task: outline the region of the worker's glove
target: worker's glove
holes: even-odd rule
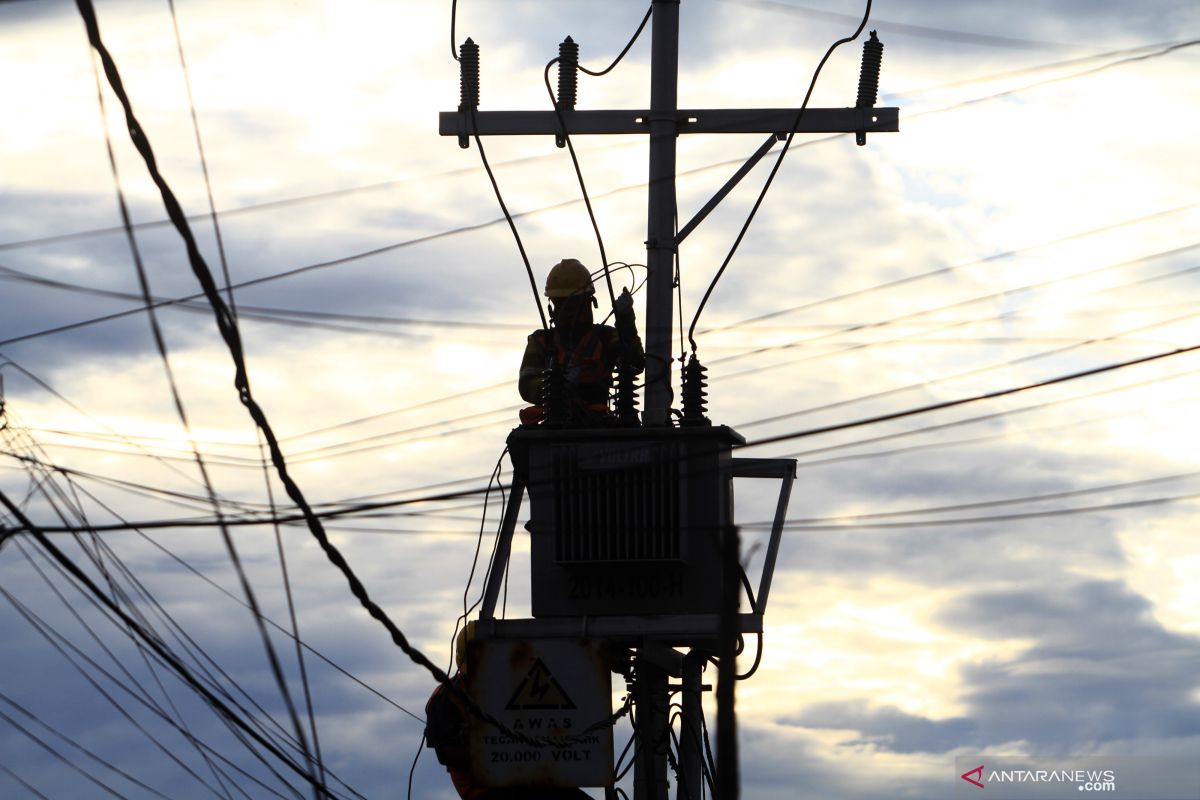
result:
[[[623,333],[636,334],[636,322],[632,296],[627,287],[614,301],[613,306],[615,319],[618,330]]]

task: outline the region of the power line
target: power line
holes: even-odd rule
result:
[[[19,713],[71,747],[71,748],[150,793],[165,800],[171,800],[168,796],[136,778],[72,739],[2,692],[0,692],[0,700],[9,705]],[[27,737],[36,741],[46,749],[50,749],[40,739],[36,739],[31,732],[16,723],[14,719],[0,711],[0,716],[11,725],[25,733]]]
[[[319,324],[325,320],[408,327],[424,327],[458,329],[503,330],[525,330],[528,325],[512,322],[493,322],[469,320],[433,319],[361,314],[239,304],[239,315],[263,321],[297,326],[322,327],[338,330],[357,332],[361,329]],[[56,280],[0,265],[0,279],[13,280],[84,294],[138,302],[138,311],[144,310],[144,299],[137,294]],[[157,306],[175,306],[183,310],[211,314],[206,305],[196,301],[181,301],[154,296],[151,301]],[[404,333],[404,336],[418,338],[422,334]],[[236,284],[225,288],[236,288]]]
[[[0,711],[0,718],[63,764],[97,786],[108,794],[118,798],[125,798],[125,796],[89,773],[76,763],[51,746],[44,740],[2,711]],[[89,751],[84,750],[84,753],[91,756],[108,767],[108,763],[96,757]],[[153,792],[161,797],[161,793]]]
[[[826,530],[900,529],[982,524],[1010,521],[1015,521],[1123,510],[1178,503],[1200,499],[1200,492],[1182,495],[1168,496],[1102,504],[1006,514],[948,519],[931,519],[896,522],[865,522],[845,525],[799,524],[784,523],[787,530]]]
[[[543,77],[546,90],[552,107],[557,117],[561,134],[561,141],[567,148],[587,213],[597,241],[601,261],[601,265],[610,299],[615,308],[616,298],[610,274],[609,265],[601,231],[588,193],[578,157],[576,153],[563,116],[563,103],[568,102],[573,106],[574,99],[556,98],[549,79],[549,71],[554,64],[558,63],[561,69],[577,70],[591,76],[599,77],[611,72],[621,61],[640,36],[653,14],[653,3],[648,8],[639,25],[615,59],[606,67],[597,71],[591,70],[578,64],[577,58],[568,64],[564,63],[561,56],[550,60],[544,68]]]
[[[1181,248],[1075,274],[975,297],[934,308],[924,309],[879,321],[860,324],[854,330],[888,327],[896,323],[938,312],[962,307],[1036,289],[1161,257],[1176,254],[1199,247],[1199,243]],[[801,362],[871,347],[875,343],[868,342],[858,345],[853,345],[831,353],[816,354],[799,359],[715,376],[714,380],[723,380],[792,365]],[[768,352],[790,349],[800,345],[830,338],[833,334],[824,334],[803,340],[768,346],[714,360],[711,364],[724,363]],[[1129,282],[1120,286],[1097,290],[1096,294],[1193,274],[1200,270],[1198,265]],[[934,331],[941,332],[978,323],[984,320],[964,320],[950,323]],[[929,331],[917,331],[887,342],[892,343],[898,340],[925,336]],[[987,319],[995,320],[1014,316],[1017,312],[1005,311]],[[844,329],[838,333],[854,332],[850,329]]]
[[[107,700],[113,708],[142,733],[166,755],[187,770],[203,784],[204,782],[143,726],[110,694],[97,682],[93,675],[102,675],[173,728],[183,731],[176,722],[156,709],[92,659],[36,615],[4,588],[0,586],[0,593],[27,622],[91,685],[96,692]],[[194,739],[199,745],[248,779],[278,797],[283,796],[200,740]],[[64,648],[72,650],[78,658],[88,664],[89,669],[85,669],[69,656]],[[283,781],[284,785],[291,789],[291,785]]]
[[[853,399],[864,399],[883,395],[883,393],[893,393],[891,392],[882,392],[875,395],[870,395],[863,398],[854,398],[849,401],[843,401],[839,403],[831,404],[829,405],[835,405],[844,404],[849,402],[853,402]],[[456,493],[449,497],[464,497],[468,494],[479,493],[477,488],[476,491],[460,494]],[[1030,356],[1030,358],[1055,353],[1055,351],[1050,351],[1050,353],[1042,354],[1037,354],[1033,356]],[[818,409],[810,409],[803,411],[799,411],[798,414],[807,413],[810,411]],[[434,498],[435,499],[443,499],[447,496],[442,494],[442,497]],[[998,366],[1008,366],[1006,365],[995,365],[988,368],[994,368]],[[383,507],[390,504],[383,504],[375,507]],[[962,377],[962,375],[956,375],[956,377]],[[971,371],[975,373],[980,371]],[[251,522],[247,522],[247,524],[252,524]],[[1146,326],[1147,327],[1151,327],[1154,325]],[[1157,325],[1163,323],[1155,323]],[[972,373],[964,373],[968,375]],[[898,392],[902,390],[894,390]],[[820,408],[827,408],[825,407],[817,407]],[[772,421],[771,419],[766,421]],[[366,510],[372,510],[371,508]]]
[[[1163,352],[1067,374],[1032,383],[995,390],[957,399],[940,402],[852,421],[781,434],[747,442],[743,447],[748,448],[859,427],[880,422],[903,418],[996,398],[1105,373],[1200,350],[1200,345],[1192,345]]]
[[[507,217],[500,217],[486,222],[463,226],[363,251],[339,258],[314,263],[237,283],[233,288],[240,288],[294,276],[312,271],[341,265],[452,236],[475,231],[506,221]],[[973,104],[1008,96],[1049,83],[1076,79],[1131,62],[1160,57],[1184,47],[1200,44],[1200,40],[1182,42],[1146,55],[1114,62],[1098,68],[975,98],[948,106],[910,115],[911,119],[952,111]],[[0,346],[64,332],[141,313],[144,309],[138,308],[59,326],[1,341]],[[677,176],[688,176],[732,165],[741,165],[743,159],[734,158],[679,172]],[[583,201],[573,199],[510,215],[513,219],[566,207]],[[644,182],[616,188],[595,197],[606,198],[628,191],[645,188],[649,183]],[[840,133],[800,142],[794,147],[807,147],[839,139],[846,135]],[[156,303],[156,307],[181,303],[200,298],[202,294],[196,294]],[[1037,71],[1042,67],[1033,67],[1026,71]],[[226,216],[233,212],[221,212]]]
[[[1191,313],[1179,317],[1142,326],[1119,333],[1078,341],[1062,347],[1039,352],[945,376],[863,395],[857,395],[853,397],[795,411],[788,412],[737,424],[739,429],[777,422],[782,420],[879,398],[903,392],[926,387],[983,373],[1073,351],[1087,345],[1124,338],[1130,333],[1140,332],[1194,318],[1197,314]]]
[[[1123,490],[1131,488],[1192,479],[1200,476],[1200,470],[1186,473],[1116,483],[1093,487],[967,503],[872,513],[789,519],[788,524],[848,522],[924,514],[931,514],[1029,503]],[[762,526],[772,523],[747,523],[747,526]]]
[[[1081,45],[998,35],[903,23],[887,20],[877,20],[876,24],[889,32],[968,44],[981,45],[1005,49],[1030,50],[1064,49],[1079,49]],[[739,4],[777,12],[831,20],[839,23],[859,21],[857,16],[799,6],[774,0],[724,0]]]
[[[975,261],[962,263],[923,274],[913,277],[918,279],[943,273],[947,271],[960,269],[969,266],[1015,255],[1040,247],[1072,240],[1078,238],[1096,234],[1117,227],[1139,223],[1166,215],[1173,214],[1195,206],[1186,206],[1157,212],[1126,220],[1100,227],[1084,231],[1078,231],[1063,237],[1040,243],[993,255]],[[828,338],[835,335],[873,327],[881,327],[905,319],[911,319],[917,316],[944,310],[948,308],[980,301],[999,296],[1010,294],[1015,291],[1019,291],[1050,284],[1054,281],[1038,284],[1034,284],[1016,289],[1007,289],[997,293],[967,301],[931,309],[927,309],[907,315],[882,322],[862,323],[841,328],[830,334],[816,337],[810,337],[800,342],[805,343]],[[893,286],[898,282],[895,281],[847,293],[823,300],[815,301],[811,303],[767,315],[762,315],[723,327],[709,330],[725,330],[744,325],[772,316],[803,308],[810,308],[816,305],[842,299]],[[390,414],[399,413],[434,403],[439,403],[459,397],[466,396],[477,391],[484,391],[507,386],[507,381],[477,390],[432,401],[379,415],[376,415],[347,423],[341,425],[352,424],[382,417]],[[774,345],[719,359],[715,363],[720,363],[724,361],[742,358],[762,352],[777,349],[787,349],[800,343],[793,343]],[[1110,267],[1099,268],[1101,271],[1118,267],[1125,266],[1152,258],[1175,254],[1190,249],[1192,246],[1170,250],[1117,264]],[[785,365],[777,364],[745,371],[733,374],[739,376],[747,373],[776,368]],[[383,434],[372,437],[366,437],[353,441],[361,442],[375,440],[394,434]],[[485,412],[481,414],[476,414],[455,418],[456,421],[482,416],[488,413],[503,413],[501,412]],[[1085,272],[1063,277],[1055,280],[1069,280],[1091,273]],[[407,432],[416,432],[422,430],[426,425],[394,432],[396,434]],[[854,346],[849,349],[861,349],[866,347],[875,346],[879,342],[872,342]],[[325,451],[353,443],[347,442],[336,445],[330,445],[317,450]],[[478,429],[485,426],[475,426],[458,430],[462,432]],[[309,435],[331,429],[337,425],[330,428],[325,428],[302,435]],[[968,320],[962,323],[955,323],[947,327],[954,327],[959,324],[967,324],[972,321]],[[303,451],[300,455],[310,454],[318,451]],[[442,421],[430,425],[441,425],[448,421]],[[1005,312],[1010,316],[1015,315],[1017,312]],[[723,378],[732,377],[732,375],[717,376]],[[763,421],[756,421],[748,424],[758,424]],[[911,279],[900,279],[900,283]],[[227,443],[235,446],[240,443]],[[796,362],[785,362],[790,365]],[[1109,288],[1101,291],[1111,291]],[[441,435],[448,435],[452,431]],[[297,438],[293,436],[287,438]],[[250,464],[249,459],[246,464]],[[252,446],[248,444],[244,446]]]
[[[219,210],[220,217],[228,217],[367,192],[379,191],[414,182],[425,183],[434,179],[473,174],[475,167],[459,167],[428,175],[401,178],[301,195]],[[1157,49],[1185,44],[1187,40],[1172,40],[1141,45],[1059,61],[1051,62],[894,93],[884,93],[883,97],[903,97],[948,88],[985,82],[1079,64],[1100,59],[1128,55],[1152,48]],[[102,227],[35,238],[0,243],[0,251],[123,233],[123,226]],[[495,164],[494,168],[517,166],[549,160],[558,157],[553,153],[515,158]],[[168,218],[134,223],[135,230],[162,228],[172,224]],[[740,159],[734,159],[700,168],[707,169],[742,163]],[[208,220],[208,213],[187,216],[189,222]],[[632,147],[629,143],[618,143],[610,146],[614,149]],[[842,136],[838,133],[837,137],[823,137],[819,142]],[[487,224],[495,224],[504,220],[498,218]],[[693,174],[696,169],[680,174]],[[845,15],[851,21],[858,18]],[[888,23],[890,29],[895,23]]]
[[[171,550],[139,529],[133,528],[143,540],[204,582],[244,608],[250,609],[243,600],[216,582],[203,572]],[[398,710],[419,721],[424,720],[351,673],[305,641],[299,641],[300,645],[306,650],[346,677],[357,683]],[[141,587],[144,596],[148,598],[152,606],[160,611],[167,620],[187,638],[187,634],[153,599],[145,589]],[[124,524],[128,522],[84,488],[83,493]],[[276,630],[288,637],[295,638],[294,634],[264,614],[263,620]],[[61,467],[54,466],[56,471],[88,477],[98,477]],[[214,661],[214,665],[232,684],[237,685]],[[139,583],[130,571],[126,575],[133,583]],[[88,533],[94,533],[94,526],[89,526]],[[269,718],[268,714],[260,708],[262,715]],[[253,698],[246,696],[253,704]]]
[[[244,714],[251,724],[262,730],[263,734],[274,739],[274,735],[260,724],[256,717],[243,706],[222,686],[204,664],[204,659],[212,664],[230,685],[237,689],[262,716],[266,720],[276,727],[283,736],[286,744],[296,745],[295,740],[287,740],[287,733],[273,718],[269,713],[238,685],[236,681],[223,670],[178,624],[120,559],[115,552],[93,534],[92,541],[97,550],[93,554],[76,534],[75,541],[105,578],[113,594],[114,601],[125,603],[133,617],[141,624],[150,629],[152,623],[140,609],[142,604],[130,596],[115,583],[112,576],[102,563],[101,554],[106,553],[121,574],[144,600],[147,607],[157,613],[165,622],[172,635],[196,661],[195,665],[212,688],[231,703],[238,712]],[[176,707],[159,680],[153,666],[146,657],[146,650],[131,630],[124,628],[114,620],[114,625],[124,630],[138,650],[147,666],[171,707],[174,711]],[[229,725],[228,721],[222,719],[237,739],[274,775],[280,780],[287,783],[262,757],[236,728]],[[69,476],[63,474],[74,495],[73,508],[75,514],[84,525],[88,524],[75,485]],[[200,753],[213,772],[227,800],[231,800],[217,768],[201,748]],[[181,717],[180,723],[175,725],[193,746],[199,746],[198,742],[188,729]],[[120,519],[118,514],[84,488],[82,492],[109,513]],[[68,507],[72,507],[72,502],[65,497],[52,480],[47,480],[43,485],[54,489]],[[65,520],[62,512],[57,510],[53,498],[43,489],[44,494],[61,519]],[[83,596],[104,615],[104,611],[88,593],[82,592]],[[50,561],[49,563],[69,581],[65,572],[57,563]],[[66,601],[52,584],[47,583],[65,604]],[[128,676],[128,671],[114,657],[114,661]],[[81,620],[83,627],[91,632],[91,627]],[[38,450],[36,442],[30,441],[33,449]],[[159,715],[170,721],[163,711]],[[41,570],[34,564],[35,569],[41,574]],[[159,708],[155,703],[152,710]],[[47,470],[48,479],[52,474]],[[100,642],[102,649],[108,650]],[[245,797],[245,792],[239,789]],[[338,779],[339,783],[346,784]]]
[[[155,313],[147,275],[136,241],[115,160],[98,70],[91,58],[107,150],[121,215],[156,347],[166,375],[169,389],[178,418],[188,437],[197,467],[218,521],[223,521],[223,514],[203,457],[192,436],[190,423],[173,372],[167,348]],[[318,778],[314,756],[311,752],[276,651],[262,618],[258,601],[229,530],[222,524],[220,528],[224,545],[250,607],[276,685],[288,711],[298,743],[307,763],[308,779],[313,788],[315,800],[329,794],[322,775]],[[84,20],[90,44],[100,58],[110,85],[123,106],[130,136],[169,206],[174,204],[174,213],[183,214],[169,189],[157,172],[154,156],[144,132],[134,114],[115,64],[102,41],[91,0],[78,0],[77,5]],[[192,99],[177,23],[175,28],[190,103]],[[191,107],[202,162],[204,157],[193,103]],[[236,326],[236,314],[232,310],[233,289],[229,289],[231,319]],[[194,240],[189,242],[189,256],[199,255]],[[218,242],[223,265],[225,264],[224,251],[217,226]],[[203,166],[205,181],[212,199],[207,166]],[[175,19],[173,0],[168,0],[174,23]],[[229,286],[227,267],[225,284]],[[212,220],[216,226],[215,210]]]
[[[97,552],[92,554],[83,544],[78,535],[75,536],[76,542],[105,578],[113,594],[113,600],[125,604],[129,609],[130,613],[137,621],[148,629],[152,629],[152,624],[140,609],[141,604],[131,597],[117,586],[101,561],[100,556],[101,551],[105,552],[130,584],[145,601],[148,607],[156,612],[165,622],[172,635],[196,661],[195,665],[199,670],[211,688],[230,702],[237,712],[244,714],[251,724],[258,728],[266,736],[274,740],[279,741],[271,731],[265,729],[255,716],[251,713],[234,697],[225,689],[204,664],[204,659],[212,664],[225,680],[240,692],[262,717],[276,727],[283,738],[284,745],[298,747],[298,740],[287,738],[288,734],[260,704],[240,687],[235,680],[190,637],[125,565],[117,555],[93,534],[93,539]],[[231,727],[231,732],[274,774],[282,781],[282,777],[266,762],[262,758],[235,728]],[[82,493],[117,519],[122,519],[118,514],[85,489],[81,489]],[[83,511],[81,502],[75,494],[74,513],[85,527],[89,524]],[[192,744],[196,746],[196,741],[181,718],[180,724],[176,726]],[[129,629],[125,628],[126,633],[145,659],[145,651],[140,642]],[[47,499],[60,518],[65,522],[65,517],[55,506],[53,498],[43,489]],[[104,615],[104,611],[88,593],[80,591],[84,597]],[[55,490],[56,494],[62,496],[61,492],[53,481],[48,480],[44,484]],[[57,563],[50,561],[51,565],[70,582],[65,572]],[[64,474],[64,477],[74,493],[77,488],[69,476]],[[148,667],[166,696],[165,689],[163,689],[151,665],[147,662]],[[48,580],[50,587],[65,605],[66,601]],[[220,777],[215,774],[215,769],[206,754],[201,754],[214,770],[214,775],[220,783]],[[35,459],[30,458],[27,462],[33,465],[42,465]],[[114,658],[120,669],[128,675],[128,671]],[[64,504],[71,508],[71,503],[63,495]],[[30,440],[32,449],[38,450],[37,443]],[[90,627],[80,619],[84,628],[91,631]],[[174,704],[167,695],[168,700],[174,710]],[[122,627],[113,620],[115,627]],[[40,575],[42,571],[34,565]],[[344,782],[338,779],[339,783],[346,786]],[[166,719],[165,712],[160,713]],[[157,709],[157,704],[150,703]],[[146,539],[145,534],[138,533]],[[243,602],[244,607],[250,607]],[[102,649],[108,650],[101,644]]]
[[[787,153],[791,146],[820,74],[827,61],[836,49],[842,45],[856,40],[864,29],[870,17],[872,0],[867,0],[865,10],[853,34],[837,40],[830,45],[814,70],[802,103],[796,114],[794,121],[781,150],[760,192],[723,261],[706,290],[698,306],[688,330],[688,338],[694,355],[697,347],[694,336],[696,326],[710,296],[729,264],[748,230],[779,170]]]
[[[940,449],[1011,438],[1009,431],[994,434],[950,441],[938,441],[890,449],[811,460],[799,463],[797,467],[812,467],[863,459],[880,458],[933,449]],[[1022,430],[1024,435],[1061,430],[1066,428],[1091,425],[1136,414],[1147,414],[1149,409],[1143,407],[1133,411],[1123,411],[1080,420]],[[1193,403],[1199,401],[1200,397],[1194,396],[1183,399],[1157,403],[1154,408],[1158,409],[1164,406],[1177,403]]]
[[[1013,257],[1027,252],[1092,236],[1119,228],[1137,224],[1191,210],[1200,207],[1200,202],[1178,206],[1072,233],[1052,239],[1022,246],[963,262],[857,289],[779,310],[746,318],[731,324],[704,329],[700,333],[712,333],[731,329],[797,312],[810,310],[827,304],[850,299],[970,268]],[[1171,253],[1176,251],[1169,250],[1164,252]]]
[[[641,22],[620,52],[608,66],[599,70],[592,70],[580,65],[576,65],[579,71],[593,77],[600,77],[605,75],[612,71],[622,60],[629,51],[640,36],[646,25],[652,17],[653,9],[653,4],[647,10]]]
[[[235,367],[235,384],[240,400],[266,438],[272,461],[289,497],[301,510],[310,530],[331,563],[338,568],[348,582],[352,593],[369,614],[386,628],[395,644],[415,663],[426,668],[434,678],[463,702],[470,712],[518,741],[534,743],[529,737],[513,730],[484,710],[451,682],[450,678],[419,650],[410,644],[401,630],[372,599],[337,547],[330,541],[299,487],[289,475],[284,457],[267,417],[251,393],[237,324],[219,293],[211,271],[199,250],[189,225],[173,192],[159,171],[151,145],[134,114],[130,100],[124,90],[116,65],[101,40],[91,0],[76,0],[88,31],[89,41],[102,59],[110,85],[124,108],[131,139],[142,157],[151,178],[159,190],[168,214],[185,243],[190,266],[213,310],[218,328],[228,348]],[[45,549],[54,546],[39,530],[34,534]],[[30,523],[21,515],[22,522],[28,527]],[[7,501],[7,497],[0,493],[0,500]]]
[[[1076,378],[1113,370],[1200,348],[1198,346],[1105,366],[1020,387],[1001,390],[970,398],[907,410],[862,421],[778,436],[747,443],[747,447],[835,430],[901,417],[1040,387]],[[1011,409],[986,415],[873,438],[790,454],[790,456],[799,456],[839,449],[971,423],[1094,396],[1135,388],[1191,374],[1193,371],[1106,389],[1081,397],[1061,399],[1019,409]],[[448,498],[459,498],[486,494],[491,487],[396,501],[359,504],[317,514],[324,519],[361,515],[388,508]],[[115,531],[147,528],[201,527],[215,525],[213,521],[206,519],[154,520],[110,525],[90,526],[89,531]],[[294,523],[302,520],[301,515],[292,514],[273,518],[228,519],[227,525],[258,525],[272,523]],[[43,527],[47,533],[71,532],[73,527],[67,526],[63,528]],[[464,530],[455,532],[462,534],[470,533]],[[401,533],[393,530],[385,533]]]
[[[31,795],[41,800],[51,800],[47,796],[43,794],[32,785],[18,775],[2,763],[0,763],[0,770],[29,791]]]

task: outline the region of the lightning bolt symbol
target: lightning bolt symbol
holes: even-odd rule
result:
[[[542,672],[538,671],[532,676],[533,680],[533,684],[530,689],[530,695],[536,700],[541,700],[551,687],[549,683],[545,681]]]

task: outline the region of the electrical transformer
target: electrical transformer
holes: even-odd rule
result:
[[[516,429],[508,439],[515,463],[526,463],[531,516],[527,525],[531,542],[533,617],[719,613],[722,576],[720,557],[721,538],[733,524],[731,448],[745,440],[726,426],[675,428],[621,428],[576,430]]]

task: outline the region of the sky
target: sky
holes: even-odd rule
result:
[[[1200,748],[1200,619],[1197,427],[1200,357],[1188,352],[962,405],[808,436],[804,432],[1032,384],[1200,344],[1197,263],[1200,109],[1200,8],[1183,0],[880,1],[867,24],[885,44],[879,104],[900,107],[901,131],[867,137],[798,135],[748,233],[697,324],[698,355],[710,369],[710,417],[753,441],[795,434],[747,454],[798,459],[798,474],[766,616],[761,667],[737,688],[744,798],[937,798],[953,792],[958,755],[1194,757]],[[437,114],[459,104],[448,1],[179,0],[175,8],[228,271],[235,290],[251,383],[310,502],[408,499],[487,484],[521,404],[514,384],[527,333],[539,325],[527,274],[476,152],[437,134]],[[106,123],[152,296],[181,299],[200,290],[108,88],[102,117],[84,28],[72,2],[0,2],[0,274],[0,366],[4,395],[0,488],[41,526],[172,520],[170,527],[53,538],[98,581],[127,592],[175,650],[206,670],[275,733],[291,726],[219,530],[186,523],[213,516],[154,341],[120,216],[104,139]],[[31,538],[16,534],[1,549],[0,797],[40,797],[125,797],[293,796],[178,679],[159,668],[54,567]],[[365,798],[404,796],[432,682],[360,608],[304,527],[280,529],[324,763]],[[684,0],[681,5],[680,107],[797,107],[828,44],[854,31],[864,7],[838,0]],[[419,503],[329,522],[331,536],[374,597],[419,648],[445,666],[481,528],[486,559],[500,514],[495,493],[485,509],[479,497]],[[646,12],[643,1],[461,0],[455,34],[481,44],[481,110],[549,108],[540,72],[569,33],[593,70],[612,61]],[[145,132],[215,274],[222,268],[168,3],[99,1],[97,18]],[[203,305],[174,304],[157,312],[181,401],[223,507],[231,515],[287,502],[277,479],[264,477],[254,425],[238,401],[229,354]],[[568,156],[547,137],[491,137],[484,146],[540,284],[552,263],[574,256],[596,270],[601,260]],[[574,138],[610,261],[644,263],[646,143],[642,137]],[[768,157],[682,246],[680,301],[686,326],[766,179]],[[275,530],[262,524],[234,529],[235,542],[298,704],[303,698]],[[758,135],[681,136],[677,205],[687,220],[762,141]],[[580,77],[579,108],[638,108],[649,104],[648,36],[605,78]],[[812,107],[853,105],[861,50],[857,41],[834,52],[815,86]],[[746,570],[760,572],[770,489],[737,484]],[[516,539],[506,615],[528,615],[528,544]],[[444,771],[426,751],[413,772],[413,797],[454,798]],[[613,272],[618,287],[639,285],[643,267]]]

